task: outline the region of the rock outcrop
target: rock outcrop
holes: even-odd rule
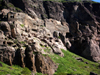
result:
[[[44,56],[41,54],[53,54],[55,53],[59,55],[60,56],[64,56],[64,55],[61,50],[61,49],[65,49],[66,51],[66,48],[62,42],[58,37],[54,38],[53,39],[53,34],[51,33],[49,29],[47,29],[44,25],[44,21],[38,18],[39,17],[33,18],[24,13],[15,12],[11,13],[10,14],[9,20],[8,22],[8,17],[9,15],[7,15],[9,12],[4,16],[8,16],[7,17],[3,17],[5,18],[5,21],[2,21],[0,24],[0,41],[0,61],[1,61],[10,65],[14,64],[19,65],[24,68],[24,67],[28,67],[31,71],[36,72],[41,72],[45,74],[52,75],[53,75],[57,68],[57,65],[49,58],[51,57]],[[43,65],[39,64],[37,66],[37,63],[39,63],[42,62]],[[48,43],[44,41],[45,40],[49,41],[48,42]],[[41,55],[42,59],[42,61],[40,58]],[[16,15],[14,18],[14,14]],[[58,45],[59,42],[59,47]],[[40,68],[41,67],[43,68]],[[38,70],[39,69],[41,70]]]
[[[30,68],[29,69],[34,71],[35,73],[36,71],[35,66],[35,62],[34,58],[33,51],[31,47],[32,46],[27,46],[25,52],[25,56],[26,54],[25,59],[26,67]]]
[[[53,75],[55,73],[57,66],[51,59],[50,57],[41,55],[42,54],[37,54],[35,59],[36,59],[35,65],[36,63],[36,69],[38,72],[42,72],[44,74]]]

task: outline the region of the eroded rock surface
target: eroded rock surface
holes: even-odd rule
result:
[[[50,57],[46,56],[44,56],[41,54],[37,54],[35,59],[36,59],[35,65],[36,63],[36,69],[38,72],[42,72],[44,74],[53,75],[55,71],[56,71],[58,66],[52,61]]]

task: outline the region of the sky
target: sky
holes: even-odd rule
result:
[[[100,2],[100,0],[93,0],[91,1]]]

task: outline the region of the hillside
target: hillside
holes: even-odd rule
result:
[[[0,75],[8,75],[6,74],[15,75],[21,75],[22,74],[27,75],[31,75],[31,71],[27,68],[24,68],[24,69],[16,65],[11,66],[7,66],[9,65],[3,63],[3,62],[0,61]]]
[[[16,69],[15,75],[23,73],[23,70],[28,70],[28,75],[33,73],[38,74],[44,74],[51,75],[55,74],[60,75],[68,74],[75,75],[73,74],[80,75],[78,74],[85,75],[91,75],[100,74],[99,69],[100,71],[100,13],[99,15],[100,11],[99,12],[100,7],[100,3],[96,3],[89,0],[87,1],[54,1],[34,0],[0,0],[0,60],[1,65],[5,63],[8,64],[4,67],[1,67],[1,69],[4,68],[4,71],[0,70],[1,74],[9,74],[13,75],[16,67],[17,68],[19,67],[15,66],[14,70],[9,71],[11,69],[7,68],[9,64],[10,65],[12,69],[14,65],[18,65],[21,70]]]
[[[80,75],[78,74],[83,75],[89,75],[96,74],[100,74],[100,64],[93,62],[92,62],[77,55],[68,51],[61,50],[63,51],[65,56],[63,57],[61,57],[55,54],[51,55],[48,56],[51,57],[53,61],[57,64],[59,64],[59,66],[57,70],[54,75],[65,75],[69,74],[74,75]],[[34,72],[29,71],[27,68],[22,68],[16,65],[10,66],[7,65],[1,62],[0,63],[0,75],[8,75],[6,74],[14,75],[23,75],[21,74],[26,75],[32,75],[30,74],[34,73]],[[42,75],[44,74],[38,73],[36,73],[34,74],[37,75]]]

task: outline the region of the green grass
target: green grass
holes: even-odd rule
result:
[[[19,43],[24,44],[25,44],[25,41],[22,41]]]
[[[18,42],[17,38],[16,40],[15,38],[14,43],[17,44]]]
[[[16,11],[21,12],[23,12],[20,8],[16,7],[15,6]]]
[[[27,68],[25,67],[22,71],[21,73],[25,75],[31,75],[31,71]]]
[[[51,51],[50,47],[45,47],[44,51],[49,53]]]
[[[3,63],[3,62],[0,61],[0,64],[1,62],[2,66],[0,66],[0,75],[8,75],[6,74],[15,75],[30,75],[31,73],[31,71],[27,68],[20,68],[22,67],[15,65],[11,66],[7,66],[9,65]]]
[[[34,75],[46,75],[48,74],[37,73]]]
[[[59,65],[57,71],[56,73],[55,71],[55,75],[59,75],[74,74],[89,75],[91,71],[92,72],[99,74],[100,74],[100,69],[98,69],[99,64],[88,60],[77,55],[68,51],[69,50],[66,51],[62,50],[65,56],[63,57],[61,57],[55,54],[53,55],[49,55],[51,58],[55,63],[59,63]],[[79,57],[83,59],[83,62],[76,59],[74,58],[79,58]],[[84,63],[86,62],[89,64]]]
[[[58,36],[59,39],[62,37]]]
[[[24,24],[19,25],[22,27],[24,27]]]
[[[10,7],[14,8],[15,7],[12,3],[8,3],[7,6]]]
[[[44,52],[50,53],[51,49],[50,47],[45,47],[45,46],[40,44],[40,46],[44,48]]]
[[[58,68],[54,75],[59,75],[74,74],[89,75],[90,72],[94,72],[95,73],[100,74],[100,69],[97,69],[100,67],[98,67],[100,64],[90,61],[75,54],[70,52],[67,50],[68,51],[62,50],[65,56],[63,57],[61,57],[55,54],[49,55],[53,61],[57,64],[59,64],[58,67]],[[15,75],[31,75],[31,71],[27,68],[22,68],[16,65],[10,66],[8,66],[8,65],[1,62],[0,63],[3,65],[1,66],[0,67],[0,75],[8,75],[6,74]],[[77,58],[82,58],[83,62],[76,59]],[[44,75],[41,73],[37,73],[34,75]],[[84,63],[86,62],[89,64]]]

